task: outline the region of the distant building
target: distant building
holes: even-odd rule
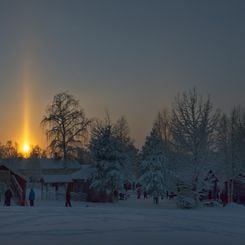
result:
[[[4,161],[5,165],[10,167],[10,168],[18,171],[25,176],[30,179],[31,182],[36,182],[40,180],[42,176],[43,175],[61,174],[59,175],[67,174],[71,174],[81,169],[81,165],[76,161],[74,160],[70,160],[66,162],[61,160],[47,159],[34,159],[30,158],[28,159],[20,159],[8,160]]]
[[[73,199],[80,200],[87,200],[87,194],[89,187],[87,180],[91,172],[90,165],[82,165],[74,160],[70,160],[65,162],[59,159],[19,159],[15,160],[9,160],[5,161],[5,165],[18,172],[24,176],[28,181],[28,186],[34,186],[41,189],[41,193],[42,199],[64,199],[65,190],[69,187],[72,192]]]

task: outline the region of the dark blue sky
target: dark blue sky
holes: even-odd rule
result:
[[[23,104],[28,104],[28,119],[32,143],[44,144],[44,135],[38,126],[46,107],[56,93],[66,90],[74,94],[80,101],[88,116],[103,118],[105,109],[109,110],[114,118],[124,115],[128,118],[132,135],[136,140],[137,144],[141,144],[148,133],[157,112],[164,107],[169,107],[177,93],[196,86],[203,95],[210,94],[215,106],[228,111],[233,105],[240,104],[244,105],[245,78],[245,1],[232,0],[228,1],[222,0],[165,1],[123,0],[106,1],[58,0],[15,0],[0,0],[0,7],[0,81],[1,85],[0,94],[0,142],[10,139],[20,141],[23,134],[24,115]]]

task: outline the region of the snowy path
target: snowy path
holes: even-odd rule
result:
[[[152,244],[156,245],[165,244],[210,244],[221,245],[228,244],[245,244],[245,208],[241,206],[232,206],[224,208],[202,208],[194,210],[180,210],[166,205],[162,205],[155,207],[149,202],[141,202],[141,206],[136,202],[125,201],[117,204],[90,204],[87,208],[85,203],[74,203],[73,208],[65,208],[61,202],[47,202],[34,208],[26,207],[0,207],[0,245],[31,244],[37,245],[74,244],[92,245],[99,244],[110,244],[114,245],[131,244],[137,245]]]

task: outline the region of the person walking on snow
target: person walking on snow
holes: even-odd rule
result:
[[[5,200],[4,205],[6,206],[10,206],[11,203],[12,193],[10,189],[11,188],[8,188],[5,193]]]
[[[154,204],[158,204],[159,200],[159,197],[157,196],[159,196],[157,191],[155,189],[153,192],[153,200]]]
[[[32,187],[29,193],[29,198],[30,206],[34,206],[35,194],[34,189],[33,191]]]
[[[140,199],[141,197],[141,189],[139,187],[137,190],[137,199]]]
[[[67,188],[66,193],[66,201],[65,206],[67,207],[71,207],[71,202],[70,201],[71,197],[70,193],[69,188]]]

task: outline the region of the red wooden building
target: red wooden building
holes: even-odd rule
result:
[[[234,194],[233,198],[236,203],[243,204],[245,205],[245,174],[239,174],[234,180],[234,187],[233,196]]]
[[[1,191],[0,189],[1,199],[5,198],[4,197],[4,193],[8,187],[11,191],[12,192],[14,201],[18,204],[24,206],[26,202],[26,187],[27,181],[25,177],[13,170],[0,163],[0,179]]]

